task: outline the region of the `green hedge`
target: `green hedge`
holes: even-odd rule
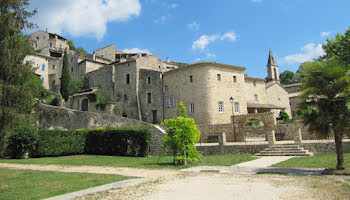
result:
[[[38,145],[36,151],[32,153],[34,157],[55,156],[74,155],[79,154],[83,154],[85,149],[86,137],[87,131],[73,131],[51,130],[39,130]]]
[[[151,140],[149,127],[140,127],[136,128],[130,127],[125,127],[121,128],[110,128],[102,129],[69,131],[55,130],[40,130],[39,133],[38,144],[36,150],[31,154],[35,157],[54,156],[58,156],[82,154],[107,155],[118,156],[147,156]]]
[[[150,145],[150,131],[148,127],[143,127],[135,128],[128,127],[124,128],[108,128],[104,130],[92,130],[88,131],[86,139],[85,153],[88,154],[108,155],[129,156],[144,156],[148,155],[148,149]]]

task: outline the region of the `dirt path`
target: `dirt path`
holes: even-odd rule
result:
[[[236,199],[243,200],[250,199],[269,200],[274,199],[295,200],[302,199],[315,200],[338,199],[350,199],[350,192],[345,190],[340,187],[334,187],[334,181],[325,177],[303,176],[266,175],[249,175],[202,173],[194,173],[190,174],[182,174],[169,178],[161,178],[157,180],[132,186],[127,186],[102,193],[98,193],[78,199],[80,200],[103,199],[128,200],[184,200],[211,200],[215,199],[226,200],[232,200]]]
[[[283,199],[287,200],[306,199],[313,199],[317,200],[330,199],[350,199],[350,191],[342,188],[342,182],[337,183],[333,178],[322,176],[297,176],[258,174],[238,174],[191,172],[183,172],[171,170],[161,170],[126,168],[106,167],[90,166],[69,166],[45,165],[0,164],[0,168],[24,169],[49,171],[72,172],[101,173],[99,174],[115,174],[127,176],[145,177],[144,181],[138,183],[125,185],[121,187],[107,191],[85,196],[77,199],[105,199],[128,200],[161,200],[165,199],[170,200],[180,199],[184,200],[188,199],[193,200],[207,200],[218,199],[222,200],[243,199],[257,199],[261,200],[268,199]]]
[[[4,164],[0,163],[0,168],[23,169],[35,170],[46,171],[71,172],[93,173],[102,174],[116,174],[118,175],[129,176],[147,178],[152,178],[152,179],[161,177],[172,176],[181,173],[174,170],[163,170],[143,169],[137,168],[115,167],[111,167],[89,166],[71,166],[49,165],[43,165],[25,164],[27,165],[19,164]]]

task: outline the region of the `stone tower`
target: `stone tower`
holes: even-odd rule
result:
[[[281,81],[279,79],[279,73],[278,66],[275,60],[271,50],[269,52],[269,56],[267,66],[267,70],[268,74],[267,79],[266,77],[267,82],[274,81],[279,81],[277,82]]]

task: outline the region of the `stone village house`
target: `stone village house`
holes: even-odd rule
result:
[[[185,104],[189,117],[194,118],[203,135],[210,135],[207,127],[219,131],[231,132],[233,116],[237,116],[258,113],[274,112],[274,117],[278,117],[280,111],[284,110],[291,115],[288,93],[281,85],[279,81],[279,69],[270,50],[267,66],[268,75],[266,79],[250,77],[244,73],[245,67],[224,64],[212,62],[199,62],[188,64],[159,60],[157,55],[148,55],[144,53],[126,53],[116,49],[114,44],[94,51],[92,55],[88,55],[82,59],[74,51],[70,50],[66,39],[56,34],[38,31],[29,36],[35,48],[39,53],[27,57],[26,62],[31,61],[36,68],[36,73],[41,76],[44,88],[59,93],[60,80],[62,69],[63,50],[67,48],[72,75],[80,78],[84,77],[88,78],[90,90],[83,91],[73,96],[72,109],[113,114],[113,107],[108,105],[106,110],[102,111],[95,108],[93,102],[89,102],[88,95],[99,89],[102,93],[110,93],[137,111],[129,117],[152,123],[160,123],[165,119],[177,116],[177,103],[181,101]]]

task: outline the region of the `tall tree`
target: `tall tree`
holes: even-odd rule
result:
[[[347,64],[350,64],[350,28],[346,30],[345,34],[342,34],[338,33],[334,39],[327,39],[327,42],[322,46],[326,54],[322,57],[320,58],[325,59],[336,58],[343,62]]]
[[[33,50],[29,41],[22,35],[22,30],[32,28],[36,25],[29,23],[27,19],[34,15],[37,11],[27,11],[26,9],[29,4],[28,0],[1,0],[0,3],[0,143],[5,134],[20,122],[29,117],[27,117],[32,111],[35,91],[28,80],[30,80],[32,76],[32,72],[31,65],[23,62],[26,55],[33,53]]]
[[[60,91],[63,98],[67,101],[70,95],[71,85],[71,80],[70,67],[68,59],[67,51],[65,49],[63,60],[62,75],[61,80],[61,84]]]
[[[350,127],[350,67],[335,59],[325,60],[307,64],[309,65],[304,69],[302,79],[302,94],[301,96],[302,102],[299,106],[299,111],[305,123],[309,125],[311,129],[327,137],[330,132],[334,134],[337,157],[337,169],[344,169],[343,149],[342,142],[342,137]]]
[[[282,85],[283,83],[283,85],[295,83],[294,74],[292,71],[287,70],[285,71],[280,74],[280,79]]]

